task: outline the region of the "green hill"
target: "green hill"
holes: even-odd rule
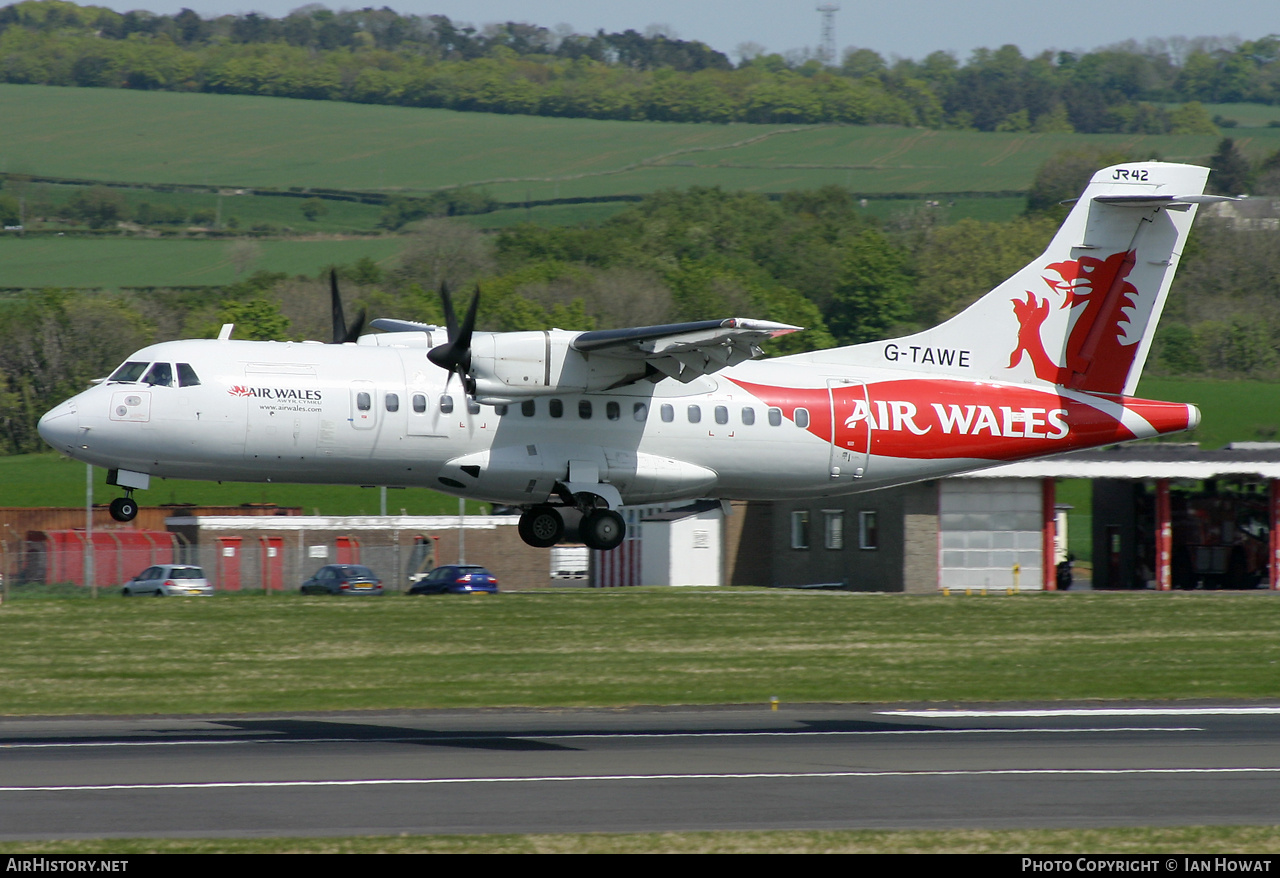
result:
[[[225,95],[0,85],[0,117],[6,121],[0,172],[118,182],[415,192],[460,185],[481,185],[503,202],[648,193],[663,188],[707,185],[773,193],[834,183],[864,194],[1023,191],[1039,164],[1060,149],[1087,144],[1160,155],[1168,160],[1192,160],[1212,154],[1218,140],[1214,135],[1051,134],[991,133],[862,126],[802,126],[595,121]],[[1280,127],[1241,130],[1238,144],[1254,158],[1280,149]]]

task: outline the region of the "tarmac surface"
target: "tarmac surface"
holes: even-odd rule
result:
[[[936,706],[823,705],[539,711],[509,710],[224,717],[0,719],[0,840],[93,837],[305,836],[407,834],[806,829],[1063,827],[1280,823],[1280,704],[1179,704]]]

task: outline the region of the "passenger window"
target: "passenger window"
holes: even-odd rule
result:
[[[385,397],[385,407],[388,412],[397,412],[399,408],[399,403],[398,394],[392,393],[388,393]]]
[[[635,403],[633,406],[633,416],[636,421],[643,422],[647,419],[647,414],[648,406],[644,403]]]
[[[687,415],[690,423],[699,423],[701,419],[701,413],[700,406],[696,405],[689,405],[687,409]]]
[[[741,417],[743,425],[753,425],[755,422],[755,415],[754,408],[750,407],[744,407],[741,412]]]
[[[612,401],[607,403],[606,408],[606,416],[608,420],[616,421],[620,419],[620,407],[618,403]]]
[[[199,386],[201,382],[198,378],[193,368],[188,363],[178,363],[177,365],[179,384],[182,387]]]
[[[674,407],[670,404],[663,404],[660,409],[662,422],[672,423],[674,419]]]
[[[526,400],[521,403],[521,414],[526,417],[533,417],[536,412],[536,400]]]
[[[714,412],[716,424],[727,424],[729,419],[728,410],[726,406],[716,406]]]
[[[549,403],[549,413],[552,418],[561,418],[563,415],[563,402],[559,399],[551,399]]]
[[[108,381],[114,383],[132,383],[137,382],[144,372],[149,364],[145,362],[127,362],[120,367],[109,377]]]
[[[500,417],[505,416],[508,411],[508,405],[504,404],[500,404],[495,406],[495,413]]]
[[[467,409],[470,414],[475,415],[480,413],[480,404],[468,396],[467,401]]]
[[[173,384],[173,373],[172,366],[167,363],[155,363],[147,374],[144,379],[144,383],[150,386],[162,386],[171,387]]]
[[[782,422],[782,414],[780,409],[776,408],[769,408],[768,413],[768,421],[771,426],[780,426]]]
[[[593,413],[592,404],[589,400],[580,400],[578,407],[578,412],[580,419],[590,419]]]
[[[420,414],[425,412],[427,408],[427,397],[423,394],[414,394],[412,398],[412,403],[413,411]]]
[[[356,399],[357,405],[357,409],[360,411],[369,411],[371,408],[371,395],[367,392],[359,392]]]
[[[794,415],[794,421],[797,427],[803,428],[807,428],[809,424],[809,411],[805,408],[796,408]]]
[[[451,395],[442,395],[440,399],[440,411],[445,414],[452,413],[454,407],[454,403]]]

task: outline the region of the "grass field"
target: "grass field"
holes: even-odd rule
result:
[[[1280,650],[1280,599],[1269,593],[1046,594],[1007,597],[917,597],[741,588],[703,589],[637,588],[516,593],[474,598],[388,596],[351,599],[226,594],[207,599],[125,600],[105,592],[98,600],[15,596],[0,608],[0,711],[9,715],[142,714],[501,707],[595,707],[671,704],[748,704],[834,702],[964,702],[1111,699],[1274,699]],[[366,671],[359,678],[315,672],[316,667],[355,662]]]
[[[158,239],[131,237],[0,237],[0,288],[87,287],[225,285],[259,269],[313,277],[330,264],[351,264],[366,256],[385,266],[395,260],[405,243],[398,237],[321,237],[302,239],[266,239],[249,242],[241,239]],[[250,246],[254,255],[239,275],[234,260],[238,247]]]
[[[215,853],[267,854],[278,853],[371,854],[375,853],[606,854],[682,853],[689,854],[862,854],[957,853],[980,854],[1089,854],[1118,853],[1271,854],[1280,853],[1280,827],[1215,826],[1211,827],[1106,828],[1059,830],[963,830],[925,831],[841,830],[821,831],[751,831],[497,835],[449,835],[339,838],[211,839],[125,839],[0,842],[0,855],[79,854],[83,855],[163,853],[186,854]]]
[[[1259,382],[1146,377],[1139,384],[1138,395],[1145,398],[1195,404],[1202,413],[1201,424],[1196,430],[1169,436],[1168,442],[1199,442],[1203,448],[1219,448],[1232,441],[1280,441],[1280,384]]]
[[[179,480],[154,480],[150,490],[135,495],[145,505],[184,503],[199,505],[239,505],[243,503],[273,503],[277,505],[301,507],[305,514],[342,515],[377,515],[380,509],[380,492],[374,489],[344,486],[196,482]],[[30,507],[34,506],[83,507],[85,500],[85,464],[51,453],[26,455],[0,456],[0,506]],[[440,515],[457,514],[457,498],[424,489],[405,489],[388,491],[388,512],[396,515],[403,507],[409,515]],[[106,470],[94,468],[96,504],[105,504],[120,494],[120,490],[106,485]],[[489,504],[468,502],[468,511],[477,514],[489,510]]]
[[[456,185],[482,185],[502,202],[643,192],[707,184],[769,193],[834,183],[867,194],[890,192],[972,192],[1025,190],[1041,161],[1060,149],[1091,144],[1143,153],[1154,152],[1169,160],[1192,160],[1212,154],[1219,138],[1212,135],[1090,135],[991,133],[857,126],[789,126],[634,123],[502,115],[239,96],[0,85],[0,114],[7,122],[0,171],[79,179],[256,187],[319,187],[348,190],[421,191]],[[1253,128],[1236,136],[1239,146],[1255,158],[1280,148],[1280,129]]]

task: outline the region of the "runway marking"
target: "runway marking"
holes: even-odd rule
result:
[[[678,732],[640,733],[573,733],[540,735],[504,734],[456,736],[414,736],[375,738],[267,738],[191,739],[139,741],[38,742],[22,743],[0,743],[0,750],[23,749],[200,746],[215,746],[257,744],[439,743],[508,740],[542,741],[584,739],[641,739],[731,737],[804,737],[1012,734],[1030,733],[1043,734],[1126,732],[1180,732],[1205,731],[1198,727],[1092,727],[1086,728],[969,729],[854,730],[838,731]]]
[[[375,786],[420,786],[443,785],[692,780],[730,780],[954,777],[975,776],[1103,776],[1166,775],[1280,774],[1280,767],[1241,767],[1234,768],[1068,769],[1027,769],[879,771],[794,772],[656,774],[559,776],[367,779],[278,781],[198,782],[32,786],[0,786],[0,793],[45,792],[132,791],[157,791],[195,789],[296,788]]]
[[[1002,710],[907,710],[877,711],[882,716],[944,718],[973,717],[985,718],[1002,717],[1079,717],[1102,716],[1185,716],[1208,715],[1280,715],[1280,707],[1187,707],[1183,708],[1081,708]]]

